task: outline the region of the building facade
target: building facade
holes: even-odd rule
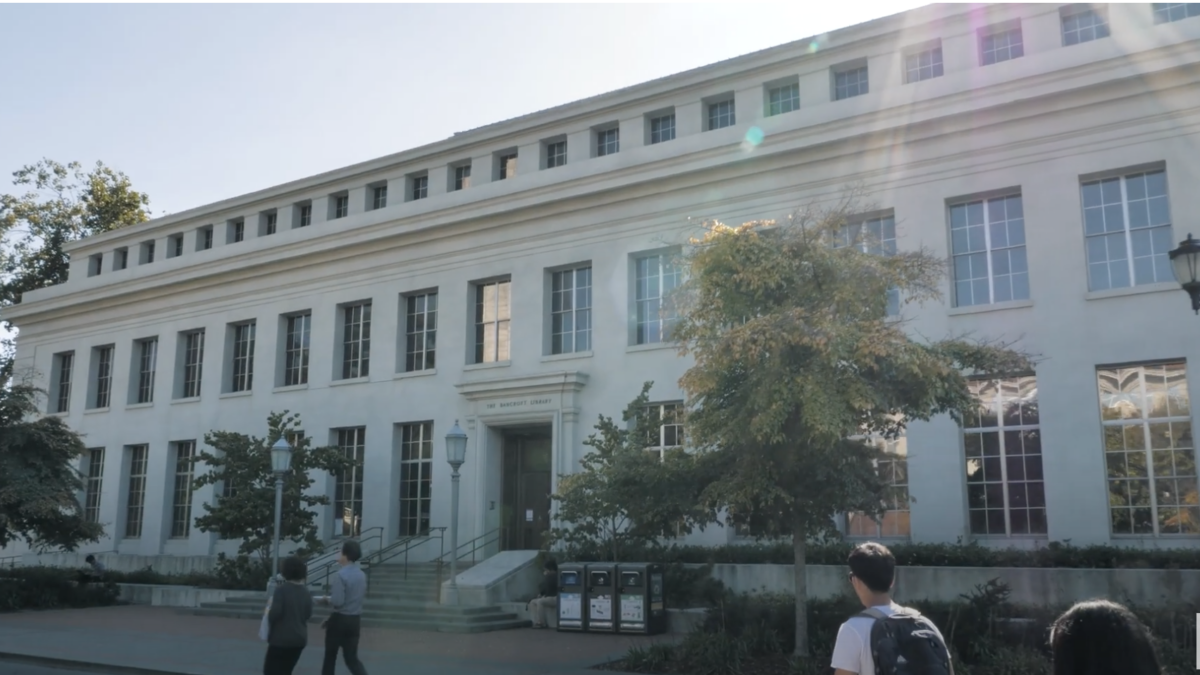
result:
[[[1195,5],[1158,4],[931,6],[471,131],[430,145],[72,243],[70,281],[29,294],[7,314],[19,327],[18,366],[48,391],[45,409],[85,435],[86,509],[109,533],[93,550],[148,555],[205,555],[235,547],[196,530],[191,521],[220,490],[194,489],[186,461],[212,429],[264,435],[268,412],[296,411],[314,443],[342,446],[363,468],[316,484],[336,502],[320,516],[322,537],[333,538],[380,526],[388,542],[449,524],[449,473],[442,439],[456,420],[470,437],[462,487],[461,541],[499,530],[503,549],[536,549],[549,522],[556,475],[574,471],[597,415],[617,415],[647,379],[662,423],[658,447],[686,443],[678,380],[689,365],[670,344],[671,316],[662,303],[683,276],[674,258],[703,221],[778,218],[805,202],[835,199],[848,184],[863,185],[873,206],[856,220],[894,250],[925,248],[948,260],[944,302],[900,308],[915,335],[967,334],[1012,342],[1041,357],[1034,374],[975,386],[987,410],[959,427],[947,418],[914,425],[888,448],[895,503],[881,523],[849,515],[842,523],[848,535],[932,542],[974,539],[996,545],[1032,546],[1047,540],[1191,547],[1200,541],[1191,385],[1200,383],[1195,322],[1165,254],[1200,221],[1200,163],[1200,17]],[[711,545],[740,540],[730,528],[710,528],[687,539]]]

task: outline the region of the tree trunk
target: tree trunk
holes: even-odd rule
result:
[[[793,528],[794,572],[795,596],[795,646],[794,655],[799,658],[806,659],[810,656],[808,639],[807,608],[806,546],[806,536],[804,531],[802,518],[796,517]]]

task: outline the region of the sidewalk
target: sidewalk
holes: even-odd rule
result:
[[[91,664],[112,672],[135,672],[186,675],[259,675],[266,646],[257,639],[258,621],[184,615],[173,609],[136,606],[0,614],[0,660],[17,658],[58,665]],[[527,629],[467,635],[364,628],[360,645],[360,658],[371,675],[597,675],[587,668],[623,655],[630,646],[667,638],[607,635],[586,635]],[[310,628],[309,644],[297,668],[297,675],[319,673],[323,654],[323,631],[315,625]],[[338,675],[349,672],[339,658]]]

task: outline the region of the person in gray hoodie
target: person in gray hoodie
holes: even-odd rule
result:
[[[285,582],[276,586],[268,614],[269,631],[268,646],[263,668],[264,675],[291,675],[307,643],[308,633],[308,623],[313,614],[313,599],[310,591],[305,585],[307,571],[305,563],[297,557],[289,557],[281,561],[281,572]]]

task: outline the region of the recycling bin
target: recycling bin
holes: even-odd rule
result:
[[[586,605],[586,589],[585,580],[586,566],[582,564],[564,564],[559,567],[559,585],[557,630],[578,632],[587,630],[587,617],[584,609]]]
[[[624,633],[645,634],[649,635],[666,633],[667,615],[665,607],[664,580],[663,565],[642,563],[640,564],[620,564],[617,570],[617,592],[619,611],[618,631]]]
[[[591,632],[616,632],[618,624],[616,614],[616,566],[611,564],[587,564],[586,569],[586,590],[587,620],[586,631]]]

